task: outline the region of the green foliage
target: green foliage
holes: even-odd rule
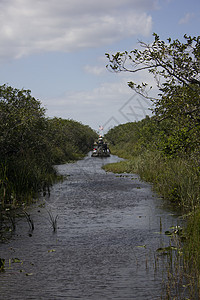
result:
[[[40,102],[31,96],[29,90],[22,90],[14,89],[11,87],[4,85],[0,87],[0,130],[1,134],[0,145],[0,156],[4,158],[15,154],[19,155],[23,153],[28,149],[30,149],[35,152],[40,150],[44,145],[42,134],[46,127],[46,121],[44,115],[45,112],[43,108],[41,108]]]
[[[150,147],[152,143],[152,136],[157,134],[156,133],[156,124],[153,120],[147,116],[146,118],[141,121],[137,122],[128,123],[117,126],[113,128],[105,135],[106,137],[109,141],[111,145],[111,147],[114,146],[115,151],[117,151],[119,156],[121,156],[119,153],[122,152],[122,156],[130,157],[131,156],[136,155],[141,152],[149,146]],[[123,148],[125,151],[125,153],[123,153]]]
[[[44,115],[45,111],[41,106],[40,102],[31,96],[30,91],[15,89],[9,86],[4,85],[0,87],[0,196],[1,204],[12,203],[18,202],[27,197],[28,199],[28,194],[34,196],[39,190],[45,190],[49,183],[46,174],[53,174],[53,169],[48,157],[49,151],[48,146],[44,137],[47,126],[47,122]]]
[[[77,159],[89,151],[97,134],[90,128],[77,122],[70,120],[64,120],[55,118],[50,120],[45,117],[45,110],[41,107],[41,103],[32,96],[30,90],[19,90],[6,85],[0,86],[0,207],[9,204],[15,205],[25,201],[28,201],[42,192],[44,193],[48,192],[51,185],[57,177],[57,175],[53,165],[57,163],[63,163],[73,159]]]
[[[166,145],[163,144],[163,151],[165,149],[167,154],[173,154],[180,150],[192,152],[199,145],[200,113],[200,53],[200,36],[196,37],[184,36],[184,44],[178,40],[172,41],[170,38],[165,42],[161,40],[157,34],[154,34],[154,40],[151,44],[147,44],[141,41],[139,43],[140,47],[129,52],[118,52],[114,55],[106,54],[109,61],[108,67],[115,72],[121,72],[121,71],[133,73],[143,71],[149,72],[154,78],[158,88],[158,98],[154,98],[150,97],[149,93],[152,87],[149,88],[147,83],[138,84],[131,81],[128,84],[134,91],[152,100],[154,104],[154,113],[158,121],[162,121],[167,119],[173,124],[174,132],[172,135],[171,132],[169,141],[167,134],[165,140]]]
[[[0,258],[0,272],[4,272],[5,270],[5,259]]]
[[[172,41],[170,37],[167,42],[161,41],[158,35],[154,33],[154,40],[151,44],[147,44],[141,41],[139,43],[140,48],[130,51],[118,52],[113,55],[106,53],[109,63],[107,67],[116,72],[124,71],[133,73],[145,70],[154,76],[158,87],[160,91],[163,95],[170,95],[174,94],[173,88],[185,87],[191,89],[193,92],[193,96],[196,95],[199,99],[199,90],[200,84],[199,77],[200,67],[199,63],[200,55],[200,36],[194,37],[184,35],[185,43],[181,43],[178,39]],[[146,82],[139,85],[133,82],[129,82],[129,86],[139,92],[146,96],[145,92],[148,85]]]
[[[121,161],[117,163],[112,163],[104,165],[103,168],[104,170],[115,173],[132,173],[134,172],[134,168],[133,165],[132,160],[124,160],[126,161]]]
[[[200,240],[200,210],[199,208],[195,210],[194,210],[192,214],[188,217],[187,225],[188,225],[186,230],[187,242],[184,247],[184,251],[190,263],[189,265],[193,272],[199,270],[200,270],[200,254],[199,250]],[[199,284],[199,288],[200,290],[200,286]]]
[[[174,208],[188,212],[190,216],[184,231],[179,237],[181,243],[185,243],[181,246],[177,260],[176,265],[170,267],[171,275],[169,279],[172,283],[169,295],[174,291],[177,281],[178,291],[180,287],[180,282],[184,282],[183,287],[191,297],[190,299],[199,299],[200,293],[200,250],[200,176],[199,153],[199,148],[198,144],[192,148],[187,149],[188,141],[194,141],[192,137],[189,136],[188,132],[183,130],[177,132],[173,122],[166,121],[156,123],[153,117],[136,123],[120,125],[120,130],[116,127],[108,132],[107,139],[111,138],[112,144],[112,153],[116,154],[120,154],[128,159],[119,163],[104,166],[105,170],[118,173],[122,173],[126,172],[139,174],[143,180],[153,183],[153,189],[165,199],[170,201],[174,206]],[[166,252],[167,248],[161,248],[160,250]],[[167,294],[167,299],[171,298]],[[124,128],[124,136],[123,133],[123,126]]]
[[[192,299],[200,298],[200,250],[200,172],[200,163],[199,159],[200,147],[200,52],[200,36],[196,37],[184,36],[184,44],[178,40],[173,41],[169,38],[167,42],[162,41],[157,34],[154,34],[154,40],[150,45],[140,41],[140,49],[135,49],[129,52],[118,52],[114,55],[106,54],[109,61],[108,67],[115,72],[128,72],[133,73],[147,70],[154,78],[158,89],[158,98],[149,96],[152,87],[145,83],[128,82],[129,87],[141,95],[152,100],[154,105],[154,117],[135,123],[131,123],[119,126],[109,131],[106,138],[112,142],[112,153],[119,154],[129,159],[117,165],[104,167],[108,170],[137,173],[146,181],[152,182],[154,189],[166,199],[168,199],[177,206],[193,212],[188,221],[185,235],[186,239],[184,244],[183,259],[180,268],[184,275],[184,280],[187,284],[187,288]],[[182,275],[178,274],[178,281],[180,285]]]
[[[200,297],[200,280],[199,282],[200,274],[200,253],[199,249],[200,241],[200,208],[196,208],[188,217],[187,215],[187,226],[185,230],[184,235],[186,236],[186,240],[183,245],[183,249],[184,259],[183,269],[188,289],[190,293],[190,299],[199,299]]]
[[[129,160],[120,164],[120,170],[123,166],[126,171],[130,169],[135,172],[139,173],[141,177],[148,181],[153,182],[158,192],[167,198],[188,208],[193,207],[199,203],[199,175],[200,165],[199,161],[200,143],[200,83],[199,79],[200,71],[200,37],[192,37],[184,36],[185,42],[181,43],[178,39],[173,41],[170,38],[166,43],[160,39],[158,35],[154,34],[154,40],[150,45],[140,41],[140,48],[127,52],[118,52],[114,55],[105,54],[110,63],[107,67],[115,72],[119,72],[123,71],[133,73],[142,71],[146,71],[153,75],[159,91],[158,98],[152,98],[149,96],[148,83],[138,84],[129,81],[129,85],[133,90],[147,98],[151,98],[154,103],[154,116],[151,118],[147,117],[143,120],[138,122],[129,123],[115,127],[107,133],[106,138],[111,142],[113,149],[111,151]]]
[[[47,137],[50,144],[52,161],[54,164],[66,162],[70,160],[75,160],[82,155],[85,155],[91,148],[95,139],[96,139],[97,135],[90,127],[82,124],[73,120],[66,120],[59,118],[48,119],[48,126]]]
[[[106,138],[112,143],[112,153],[114,153],[128,159],[112,166],[106,166],[105,168],[114,172],[128,172],[137,173],[146,181],[154,183],[154,187],[159,194],[173,202],[179,205],[185,209],[189,209],[198,205],[200,198],[200,180],[199,149],[197,144],[193,143],[193,147],[190,146],[194,136],[190,136],[186,130],[178,130],[173,126],[173,122],[166,120],[162,122],[157,122],[155,117],[150,118],[148,117],[141,121],[120,125],[112,129],[106,134]]]

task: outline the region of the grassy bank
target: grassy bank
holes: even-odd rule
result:
[[[181,209],[185,211],[192,210],[199,205],[200,189],[200,173],[195,163],[192,159],[174,158],[167,158],[162,155],[159,151],[145,151],[144,153],[139,155],[114,164],[109,164],[103,167],[106,171],[110,171],[116,173],[121,173],[125,172],[130,173],[136,173],[140,175],[141,179],[153,183],[153,187],[156,192],[176,205],[179,205]],[[117,154],[117,151],[113,153]]]
[[[104,166],[104,170],[116,173],[136,173],[140,175],[141,179],[153,183],[153,188],[158,194],[167,199],[174,205],[176,210],[178,206],[183,215],[185,213],[186,226],[183,231],[176,246],[177,252],[173,259],[175,260],[166,265],[166,273],[168,273],[168,280],[165,284],[166,290],[166,297],[162,299],[200,299],[200,219],[199,194],[200,196],[200,173],[196,166],[195,162],[190,159],[172,158],[165,158],[158,152],[152,152],[146,151],[143,155],[139,155],[130,159],[125,160],[118,163],[110,164]],[[171,244],[175,244],[173,240]],[[116,154],[118,152],[112,151]]]
[[[166,299],[200,299],[200,293],[200,208],[199,204],[200,196],[200,170],[198,154],[198,146],[191,151],[184,151],[183,143],[187,144],[189,140],[177,139],[177,135],[172,131],[170,132],[168,127],[162,124],[157,124],[151,120],[147,119],[139,122],[121,125],[111,130],[106,137],[109,141],[112,149],[112,153],[126,159],[118,163],[105,165],[103,169],[116,173],[135,173],[139,174],[141,179],[151,183],[154,190],[161,196],[166,199],[182,212],[185,217],[186,225],[180,237],[177,249],[177,254],[174,259],[173,265],[166,266],[166,272],[169,272],[168,281],[166,284]]]

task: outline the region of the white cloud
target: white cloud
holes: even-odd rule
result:
[[[84,68],[84,70],[88,73],[95,75],[98,75],[96,76],[104,74],[107,70],[106,69],[104,65],[104,67],[100,66],[94,66],[86,65]]]
[[[181,25],[184,24],[188,24],[190,21],[194,16],[194,14],[192,13],[186,13],[184,17],[179,20],[179,24]]]
[[[112,83],[104,83],[99,87],[89,91],[69,92],[59,98],[46,99],[43,103],[44,106],[48,107],[47,116],[52,117],[57,116],[66,119],[71,118],[73,119],[89,125],[94,129],[98,129],[99,124],[104,125],[112,118],[116,124],[123,123],[130,121],[137,121],[143,118],[148,114],[152,113],[147,109],[151,106],[151,102],[139,96],[127,86],[127,81],[131,79],[124,76],[120,76],[119,81]]]
[[[48,51],[63,51],[68,52],[77,50],[88,47],[96,47],[111,43],[130,36],[141,34],[146,36],[151,33],[152,23],[152,17],[145,12],[148,10],[154,8],[155,0],[92,0],[10,0],[0,0],[0,37],[1,41],[0,52],[0,58],[17,58],[34,53]]]

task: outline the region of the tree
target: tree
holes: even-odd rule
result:
[[[90,151],[94,141],[97,137],[97,134],[88,126],[82,124],[73,120],[57,118],[56,117],[48,120],[48,126],[47,137],[51,145],[52,159],[55,164],[62,163],[67,162],[65,161],[74,160],[81,156],[79,155],[84,155]]]
[[[0,204],[8,202],[20,201],[22,197],[27,198],[27,194],[31,194],[32,196],[39,191],[46,189],[50,183],[48,175],[53,175],[55,173],[49,158],[49,149],[47,141],[45,137],[47,125],[47,122],[44,114],[45,110],[41,106],[40,102],[31,96],[30,90],[19,90],[6,85],[0,86]]]
[[[152,87],[145,83],[137,84],[132,81],[128,82],[128,85],[135,91],[145,97],[150,98],[154,103],[154,112],[162,119],[164,118],[181,116],[186,118],[191,121],[200,122],[199,113],[200,115],[200,36],[196,37],[184,35],[185,43],[181,43],[178,39],[172,41],[170,37],[167,42],[161,41],[157,34],[153,34],[154,38],[153,43],[149,44],[139,41],[140,49],[135,49],[129,52],[126,51],[117,53],[113,55],[106,53],[109,63],[108,68],[115,72],[128,72],[135,73],[141,71],[147,71],[154,76],[158,89],[159,89],[158,98],[151,98],[149,95],[149,91]]]
[[[43,133],[46,127],[46,122],[44,114],[45,112],[44,108],[42,108],[40,102],[31,96],[30,90],[18,90],[6,85],[2,85],[4,86],[0,86],[0,152],[1,158],[4,157],[12,156],[12,154],[19,154],[23,152],[27,151],[31,149],[34,151],[38,150],[40,147],[44,147],[43,138]]]
[[[45,118],[45,110],[41,105],[40,101],[31,96],[31,90],[19,90],[3,84],[0,88],[0,208],[6,204],[13,204],[28,200],[36,196],[41,192],[46,193],[56,177],[56,171],[53,165],[56,163],[62,163],[73,159],[77,159],[89,151],[97,134],[90,127],[71,120],[64,120],[59,118],[49,119]]]

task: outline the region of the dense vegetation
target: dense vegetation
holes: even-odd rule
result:
[[[200,38],[184,36],[185,42],[168,39],[167,43],[161,41],[158,35],[154,34],[154,42],[150,44],[140,43],[140,49],[136,49],[129,52],[118,52],[114,55],[106,54],[110,63],[107,67],[116,72],[141,72],[148,71],[155,79],[158,90],[158,98],[151,97],[151,87],[149,88],[147,83],[138,84],[131,81],[128,84],[133,90],[143,96],[151,99],[154,105],[153,116],[140,121],[117,126],[109,131],[106,136],[112,147],[111,152],[128,159],[118,164],[105,166],[107,170],[119,172],[134,172],[139,174],[142,179],[153,183],[154,189],[164,197],[169,200],[189,215],[186,228],[183,249],[184,256],[181,267],[184,274],[191,299],[200,299],[200,243],[200,162],[199,158],[200,150],[200,82],[199,78],[200,72]],[[177,300],[186,298],[173,298]],[[179,277],[176,282],[181,282]]]
[[[59,118],[49,119],[45,117],[45,110],[41,107],[41,103],[32,96],[30,90],[19,90],[6,85],[0,86],[0,208],[10,205],[15,206],[34,198],[41,192],[46,193],[57,176],[53,166],[55,164],[64,163],[68,161],[77,159],[85,154],[89,151],[97,134],[90,128],[72,120],[64,120]]]
[[[169,38],[167,42],[161,41],[158,35],[154,33],[154,40],[150,45],[140,41],[140,49],[136,49],[129,52],[118,52],[113,55],[106,54],[110,63],[108,67],[115,72],[136,72],[147,71],[153,76],[157,85],[158,97],[153,99],[150,95],[151,87],[149,89],[147,83],[137,84],[131,81],[128,84],[134,91],[152,100],[154,105],[152,118],[148,118],[136,123],[130,123],[116,127],[108,132],[107,137],[114,146],[115,143],[115,150],[122,151],[122,155],[134,157],[135,164],[134,168],[136,168],[136,157],[141,157],[145,163],[141,162],[137,164],[137,168],[140,174],[147,180],[155,182],[155,186],[162,194],[176,202],[185,208],[192,209],[199,204],[199,190],[198,179],[200,167],[199,159],[200,147],[200,82],[199,78],[200,72],[200,37],[193,37],[184,36],[185,42],[181,43],[178,39],[173,41]],[[195,195],[188,189],[190,185],[194,185]],[[188,177],[182,182],[176,182],[180,179],[182,181],[185,176]],[[162,169],[168,173],[164,176]]]
[[[128,160],[105,167],[114,170],[139,173],[144,180],[154,183],[154,187],[159,193],[184,210],[193,209],[199,205],[200,189],[200,175],[199,152],[198,143],[196,147],[190,147],[196,143],[197,136],[183,130],[177,131],[173,124],[166,120],[162,122],[158,122],[155,117],[151,118],[147,117],[141,121],[117,126],[109,131],[106,136],[110,143],[112,151],[122,157]],[[200,128],[194,130],[200,134]]]

